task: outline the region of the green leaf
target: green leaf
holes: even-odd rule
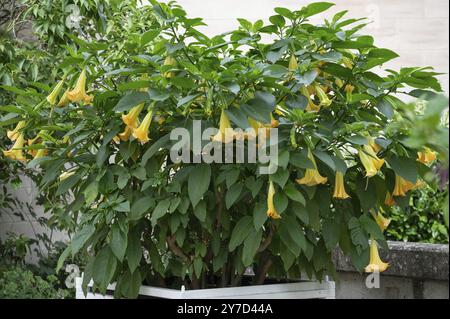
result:
[[[336,219],[327,219],[324,223],[322,227],[322,232],[325,243],[326,248],[327,247],[328,251],[332,251],[335,248],[339,241],[340,235],[340,225]]]
[[[206,220],[207,209],[205,201],[201,201],[195,206],[194,210],[194,214],[201,222],[205,222]]]
[[[315,157],[316,157],[330,168],[334,171],[336,171],[335,163],[332,157],[327,153],[322,151],[314,150],[313,153]]]
[[[250,117],[254,119],[263,123],[270,123],[271,120],[270,115],[274,109],[276,105],[276,98],[271,93],[265,92],[257,91],[254,98],[249,101],[244,105],[241,106],[242,111],[243,111]]]
[[[395,172],[398,175],[414,184],[417,182],[417,176],[418,172],[416,159],[404,157],[400,157],[393,155],[386,159],[389,164]]]
[[[130,229],[130,230],[128,234],[128,243],[126,251],[126,257],[130,271],[134,272],[140,263],[140,262],[142,258],[142,249],[140,240],[141,236],[141,233],[139,232],[137,227]]]
[[[116,289],[124,298],[134,299],[138,297],[140,288],[142,284],[142,278],[138,269],[132,273],[127,269],[124,274],[120,277],[117,283]]]
[[[122,262],[124,258],[127,246],[127,233],[123,231],[118,223],[116,223],[112,225],[111,230],[111,234],[110,247],[112,251],[117,258],[118,260]]]
[[[285,211],[288,205],[288,201],[289,203],[287,196],[282,193],[278,193],[280,192],[274,194],[274,205],[278,213],[281,214]]]
[[[229,209],[236,201],[239,197],[242,191],[244,185],[242,183],[238,183],[233,185],[228,190],[225,197],[226,208]]]
[[[242,254],[242,261],[245,267],[250,266],[253,262],[256,254],[260,245],[262,238],[262,230],[257,231],[253,230],[252,229],[252,233],[244,240],[244,244]]]
[[[60,182],[60,183],[57,190],[55,195],[58,196],[65,193],[71,188],[76,185],[81,178],[80,174],[75,173],[77,174],[72,175]]]
[[[97,181],[92,181],[84,191],[83,194],[84,192],[85,201],[86,205],[89,205],[94,202],[98,195],[99,186],[99,182]]]
[[[145,196],[140,198],[136,201],[132,203],[131,210],[129,217],[130,220],[137,220],[143,217],[144,214],[148,213],[150,209],[154,204],[154,200],[153,198],[149,196]]]
[[[315,2],[308,5],[302,9],[302,12],[305,12],[301,15],[305,18],[318,14],[327,10],[331,7],[335,5],[336,4],[325,2]]]
[[[278,168],[276,172],[270,176],[271,180],[280,186],[282,188],[284,187],[289,178],[289,171],[281,168]]]
[[[307,155],[307,149],[303,149],[299,151],[291,152],[290,157],[290,163],[295,166],[299,168],[308,169],[314,169],[314,165]]]
[[[209,188],[210,181],[211,177],[211,167],[206,164],[196,164],[192,169],[189,174],[188,185],[188,194],[192,204],[194,208]]]
[[[74,255],[79,251],[95,232],[95,226],[92,224],[86,224],[80,231],[75,234],[71,243],[71,247],[72,256],[76,256]]]
[[[306,201],[302,193],[296,188],[295,184],[290,182],[291,183],[288,183],[284,189],[284,193],[292,200],[301,203],[302,205],[306,205]]]
[[[225,110],[225,112],[231,121],[235,124],[240,128],[244,129],[244,130],[250,127],[250,125],[248,121],[248,118],[244,112],[242,112],[240,108],[234,107],[230,107],[229,109]]]
[[[351,239],[353,243],[354,244],[359,247],[359,251],[368,247],[368,238],[366,234],[362,228],[360,222],[357,218],[353,217],[349,220],[348,225],[349,230],[350,228]]]
[[[60,256],[59,256],[55,272],[58,273],[60,269],[61,269],[64,264],[65,260],[68,258],[71,253],[71,249],[72,249],[71,245],[68,245],[64,250]]]
[[[113,207],[114,210],[118,212],[122,212],[126,213],[130,212],[130,205],[129,201],[126,201],[122,202]]]
[[[374,208],[377,202],[376,186],[374,182],[373,178],[364,178],[359,174],[356,183],[356,192],[359,199],[361,207],[365,212],[369,212],[373,208]]]
[[[171,201],[170,199],[165,199],[161,201],[157,204],[151,215],[151,219],[150,219],[153,226],[155,226],[158,219],[162,217],[166,214],[168,213],[168,211]]]
[[[117,260],[111,250],[109,246],[104,246],[96,256],[93,266],[92,275],[94,281],[96,285],[98,285],[101,291],[105,292],[108,285],[111,281],[114,275],[117,265]]]
[[[253,223],[255,230],[260,230],[268,218],[267,213],[267,208],[266,204],[260,202],[255,204],[253,211]]]
[[[124,112],[129,110],[137,105],[150,100],[149,94],[145,92],[141,92],[139,91],[137,92],[132,92],[128,94],[121,98],[113,110],[116,112]]]
[[[162,148],[167,144],[170,139],[170,134],[167,134],[159,139],[148,148],[143,155],[141,161],[141,166],[145,166],[150,158],[151,158]]]
[[[243,242],[249,235],[254,228],[252,227],[253,219],[252,217],[248,216],[244,216],[237,222],[235,227],[233,229],[229,243],[229,250],[230,252],[234,251],[237,247],[243,243]]]

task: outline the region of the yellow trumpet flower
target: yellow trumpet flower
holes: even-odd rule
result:
[[[436,160],[437,157],[436,152],[433,151],[427,147],[424,147],[424,150],[420,152],[418,152],[418,157],[417,161],[418,161],[424,164],[428,164]]]
[[[136,139],[142,143],[145,143],[149,141],[148,133],[149,129],[152,119],[153,114],[153,110],[150,110],[145,117],[141,124],[137,129],[133,130],[133,135]]]
[[[333,197],[335,198],[342,199],[346,199],[350,197],[346,192],[344,182],[344,174],[338,171],[337,170],[336,174],[334,192]]]
[[[308,100],[308,104],[306,108],[306,111],[309,112],[316,112],[320,111],[320,106],[319,106],[315,104],[314,103],[311,98],[311,94],[308,89],[307,87],[303,86],[300,90],[300,91]]]
[[[336,84],[338,88],[342,88],[344,85],[344,83],[341,79],[337,78],[336,77],[335,84]]]
[[[65,76],[55,87],[50,94],[46,98],[49,103],[53,106],[57,104],[58,100],[58,97],[61,91],[65,81]]]
[[[70,91],[69,87],[63,94],[59,101],[57,105],[59,107],[63,107],[67,105],[70,101],[68,97],[68,94]]]
[[[376,153],[380,152],[382,148],[377,144],[374,138],[370,138],[369,140],[369,144],[370,146],[374,151]]]
[[[138,117],[145,105],[145,103],[142,103],[137,106],[133,107],[128,113],[129,114],[122,114],[122,120],[128,127],[133,128],[133,129],[138,127],[139,125]]]
[[[396,174],[395,179],[395,184],[393,194],[395,196],[402,197],[406,196],[406,194],[408,191],[417,189],[425,185],[424,181],[418,180],[415,184],[411,182],[406,180],[400,176]]]
[[[383,165],[384,163],[384,159],[382,159],[378,158],[372,147],[369,146],[371,145],[364,145],[362,150],[359,151],[359,156],[362,163],[366,171],[366,177],[372,177],[376,175]]]
[[[376,241],[373,239],[371,239],[370,250],[370,259],[369,263],[370,264],[365,267],[365,272],[369,273],[376,272],[382,272],[386,270],[389,266],[389,264],[382,261],[379,256],[378,247]]]
[[[166,66],[174,66],[174,68],[177,64],[177,63],[176,59],[171,56],[167,56],[164,61],[163,65]],[[163,74],[163,76],[166,78],[170,78],[174,76],[175,74],[174,72],[168,71]]]
[[[353,62],[350,58],[346,57],[343,57],[342,60],[342,62],[346,68],[352,69],[353,67]]]
[[[25,140],[24,135],[23,133],[19,133],[19,134],[14,144],[11,148],[10,150],[3,151],[4,156],[13,160],[26,161],[22,148],[24,147]]]
[[[225,111],[223,110],[222,109],[219,124],[219,132],[215,135],[211,137],[211,141],[216,142],[224,143],[228,143],[233,142],[234,136],[234,134],[230,134],[231,124],[231,123]],[[228,135],[227,133],[228,130]]]
[[[72,176],[77,172],[75,171],[70,171],[68,172],[62,172],[64,173],[60,174],[59,179],[59,181],[63,181],[68,178]]]
[[[126,126],[124,131],[118,134],[117,136],[118,140],[116,140],[116,142],[123,141],[128,141],[130,137],[132,134],[132,128],[128,126]]]
[[[48,154],[48,150],[46,149],[41,149],[37,150],[37,151],[34,157],[34,159],[35,159],[39,158],[44,157]]]
[[[275,189],[274,185],[272,181],[271,182],[270,180],[269,185],[267,200],[267,205],[268,207],[267,212],[267,216],[273,219],[280,219],[281,217],[277,211],[276,210],[273,200],[273,198],[275,194]]]
[[[7,136],[11,141],[15,141],[19,137],[20,133],[21,130],[25,127],[26,123],[25,121],[19,121],[15,128],[12,130],[8,130],[7,132]]]
[[[310,149],[308,149],[308,157],[314,165],[314,169],[306,169],[306,172],[304,177],[296,180],[297,183],[309,186],[313,186],[321,184],[325,184],[327,182],[327,178],[320,175],[313,155]]]
[[[290,58],[288,69],[291,72],[295,72],[298,68],[298,64],[297,59],[295,55],[296,54],[292,54]]]
[[[320,106],[328,107],[329,106],[333,103],[332,102],[328,97],[324,90],[319,85],[315,85],[314,88],[318,97],[319,97],[320,102]]]
[[[390,192],[387,192],[386,194],[385,203],[384,201],[385,205],[386,205],[390,207],[395,205],[395,201],[394,198]]]
[[[75,86],[73,90],[68,92],[67,95],[68,99],[72,102],[79,102],[83,101],[85,103],[91,103],[93,99],[93,96],[88,95],[87,96],[85,86],[86,88],[86,82],[87,78],[86,76],[86,72],[83,68],[83,70],[80,74]]]
[[[391,219],[386,218],[382,215],[381,211],[378,211],[377,215],[376,213],[372,211],[371,213],[381,230],[383,232],[386,230],[389,225],[391,221]]]

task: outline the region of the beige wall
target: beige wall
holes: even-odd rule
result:
[[[447,96],[449,91],[449,0],[327,0],[337,4],[328,11],[315,17],[312,21],[319,22],[339,11],[348,10],[348,16],[357,18],[368,17],[374,22],[366,28],[366,32],[374,36],[377,46],[391,49],[400,54],[400,58],[390,62],[384,67],[397,69],[402,66],[433,66],[439,72],[448,73],[439,77]],[[254,21],[261,19],[267,21],[269,16],[273,14],[273,7],[286,7],[294,10],[314,1],[298,0],[178,0],[177,2],[184,7],[190,17],[202,17],[209,26],[201,28],[208,35],[213,35],[238,27],[237,18],[244,18]]]

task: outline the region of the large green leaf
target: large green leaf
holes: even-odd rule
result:
[[[111,230],[111,234],[110,247],[112,251],[119,261],[123,261],[125,254],[127,246],[127,228],[125,232],[118,223],[116,223],[112,225]]]
[[[137,105],[150,100],[150,98],[149,94],[145,92],[136,91],[128,94],[121,98],[117,104],[114,108],[114,111],[119,112],[124,112],[129,110]]]
[[[104,292],[113,277],[116,270],[117,264],[117,260],[109,246],[104,246],[99,252],[96,256],[94,262],[92,276],[95,284],[99,286],[100,290]]]
[[[188,191],[189,197],[194,208],[201,199],[209,187],[211,176],[211,167],[206,164],[198,164],[193,167],[189,174],[188,185]]]
[[[229,250],[230,252],[234,251],[237,247],[237,246],[241,245],[246,238],[247,238],[254,228],[255,227],[252,227],[253,222],[253,218],[250,216],[244,216],[237,222],[235,227],[233,229],[229,243]]]
[[[262,230],[257,231],[253,230],[251,234],[244,240],[244,244],[242,254],[242,261],[244,265],[244,266],[248,266],[252,264],[261,242],[262,238]]]

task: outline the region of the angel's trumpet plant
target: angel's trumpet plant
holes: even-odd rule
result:
[[[413,183],[407,180],[396,174],[395,179],[395,184],[393,194],[393,196],[401,197],[405,197],[408,191],[417,189],[423,186],[424,186],[424,182],[420,180],[419,180],[415,183]]]
[[[376,213],[372,211],[371,213],[381,230],[383,232],[386,230],[389,225],[391,221],[391,219],[386,218],[383,216],[381,211],[378,211],[378,213]]]
[[[277,211],[275,207],[274,202],[275,189],[274,185],[272,181],[270,181],[269,184],[267,199],[267,216],[273,219],[280,219],[281,217]]]
[[[436,160],[437,156],[436,153],[427,147],[424,147],[424,150],[419,152],[418,151],[418,156],[417,161],[418,161],[424,164],[428,164],[431,163]]]
[[[138,128],[133,130],[133,135],[138,141],[142,143],[146,143],[150,140],[148,135],[151,122],[152,122],[153,112],[153,110],[150,110],[146,115]]]
[[[171,56],[167,56],[164,61],[163,65],[166,66],[170,66],[174,67],[178,64],[177,63],[176,59]],[[170,78],[174,77],[175,73],[171,71],[167,71],[162,75],[166,78]]]
[[[389,264],[382,261],[379,255],[378,248],[376,241],[372,238],[371,240],[370,247],[370,259],[369,263],[365,268],[365,272],[369,273],[376,272],[382,272],[386,270],[389,266]]]
[[[15,128],[12,130],[8,130],[7,133],[7,137],[12,141],[16,141],[20,134],[20,132],[26,125],[26,121],[19,121]]]
[[[65,77],[63,77],[63,79],[56,85],[52,91],[46,98],[50,105],[54,106],[55,105],[58,103],[58,97],[61,91],[65,81]]]
[[[317,112],[320,110],[320,106],[317,105],[312,101],[310,92],[306,86],[302,86],[300,90],[301,94],[305,96],[307,99],[308,100],[308,104],[306,108],[306,111],[311,112]]]
[[[234,136],[232,132],[231,123],[225,111],[226,110],[222,110],[219,122],[219,130],[216,135],[215,135],[211,137],[211,141],[216,142],[224,143],[228,143],[233,142]]]
[[[295,72],[298,68],[298,64],[297,59],[295,55],[296,54],[292,54],[290,58],[289,64],[288,66],[288,70],[291,72]]]
[[[344,182],[344,176],[342,172],[337,171],[336,173],[335,182],[334,192],[333,197],[339,199],[346,199],[350,197],[346,192]]]
[[[384,163],[384,159],[380,159],[370,145],[364,145],[362,150],[359,150],[359,156],[362,163],[366,171],[366,177],[372,177],[376,175],[383,165]]]
[[[26,161],[22,148],[24,147],[25,141],[24,134],[22,131],[18,136],[14,144],[11,148],[10,150],[3,151],[4,156],[13,160]]]
[[[80,74],[75,86],[75,88],[67,93],[67,96],[70,101],[75,103],[77,102],[81,102],[81,101],[87,104],[92,102],[93,98],[93,96],[87,95],[86,92],[86,82],[87,78],[86,76],[86,72],[83,68],[83,70]]]
[[[313,186],[321,184],[325,184],[327,182],[327,178],[320,175],[320,174],[317,168],[317,164],[316,163],[313,155],[310,149],[308,149],[308,157],[315,167],[311,169],[310,168],[306,169],[306,172],[304,177],[296,180],[297,183],[302,185]]]
[[[57,105],[59,107],[63,107],[68,105],[70,101],[69,97],[68,99],[68,94],[70,91],[69,87],[63,94],[59,101]]]
[[[129,114],[122,114],[122,120],[125,124],[127,126],[134,129],[138,127],[139,123],[138,118],[146,103],[142,103],[137,106],[133,107],[128,113]]]
[[[317,95],[320,101],[320,106],[328,107],[329,106],[333,103],[332,102],[328,97],[324,90],[323,90],[321,86],[317,85],[315,85],[314,88]]]

